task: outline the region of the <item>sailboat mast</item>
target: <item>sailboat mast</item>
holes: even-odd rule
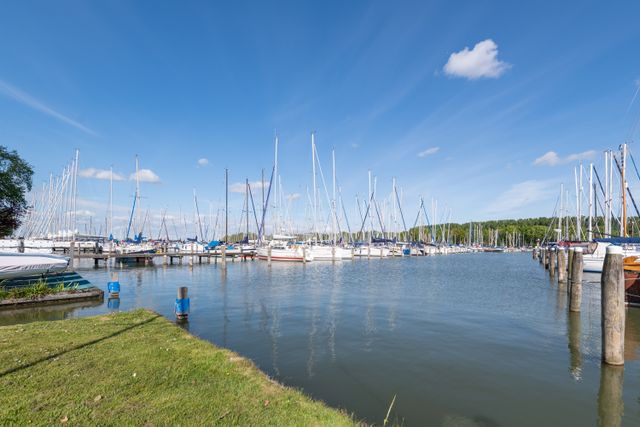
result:
[[[593,237],[593,232],[592,228],[593,220],[594,195],[593,188],[594,190],[593,183],[593,163],[590,163],[589,176],[589,207],[588,230],[588,241],[591,241]]]
[[[228,243],[228,170],[229,169],[225,168],[225,239],[225,243]]]
[[[622,146],[621,171],[621,181],[622,189],[621,187],[622,195],[622,225],[623,237],[628,237],[627,226],[627,214],[626,191],[627,184],[626,181],[626,164],[627,146],[625,142]]]
[[[248,203],[249,191],[249,187],[248,178],[246,178],[245,196],[246,214],[246,234],[247,244],[249,240],[249,207]]]
[[[312,132],[311,135],[312,161],[312,170],[313,202],[312,208],[313,216],[313,239],[316,244],[317,242],[317,200],[316,177],[316,168],[315,151],[315,132]]]
[[[332,150],[332,165],[333,171],[332,175],[333,185],[332,206],[333,220],[332,224],[333,224],[332,228],[333,236],[333,245],[336,246],[336,231],[337,227],[336,220],[337,216],[336,207],[336,175],[335,154],[335,150]]]
[[[113,229],[113,166],[111,166],[110,169],[110,187],[109,208],[109,224],[108,231],[109,235],[112,235]]]
[[[142,222],[140,215],[141,215],[140,194],[139,170],[139,160],[137,155],[135,156],[136,174],[136,193],[135,195],[137,208],[137,226],[141,226]],[[142,230],[139,231],[142,233]],[[134,233],[135,235],[135,230]]]

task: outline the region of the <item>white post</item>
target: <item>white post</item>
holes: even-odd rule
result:
[[[588,241],[591,241],[593,237],[592,227],[593,215],[594,198],[593,189],[593,163],[590,163],[589,184],[589,211],[588,216],[589,214],[588,221]]]

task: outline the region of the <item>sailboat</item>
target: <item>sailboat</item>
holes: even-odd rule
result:
[[[124,243],[116,247],[116,253],[122,255],[140,255],[154,253],[156,252],[154,245],[144,240],[142,229],[144,228],[143,221],[140,220],[140,193],[139,170],[139,163],[137,155],[136,157],[136,190],[125,239]],[[136,235],[135,235],[133,240],[129,239],[129,236],[136,208],[138,212],[137,226],[142,230]]]

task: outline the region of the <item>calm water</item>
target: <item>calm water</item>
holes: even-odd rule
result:
[[[484,426],[597,425],[599,420],[605,425],[640,426],[640,309],[628,309],[626,330],[626,364],[624,369],[601,368],[599,276],[585,276],[583,299],[582,314],[568,316],[566,290],[550,282],[539,263],[532,261],[530,254],[467,254],[463,255],[326,263],[315,262],[304,265],[229,262],[226,274],[216,265],[125,268],[120,271],[121,299],[94,306],[81,305],[63,309],[42,309],[0,314],[0,323],[75,317],[148,306],[173,320],[173,304],[177,286],[188,286],[191,299],[190,332],[250,358],[270,376],[367,421],[381,425],[392,398],[396,395],[395,414],[405,425]],[[79,269],[84,277],[106,290],[107,270]]]

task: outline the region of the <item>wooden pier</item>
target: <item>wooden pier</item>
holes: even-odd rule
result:
[[[197,259],[198,264],[217,262],[219,258],[222,263],[229,259],[234,262],[238,259],[241,261],[254,260],[254,254],[233,254],[225,253],[223,258],[222,254],[214,252],[197,253],[193,252],[164,252],[131,254],[124,254],[113,252],[65,252],[66,255],[70,257],[72,264],[75,260],[88,259],[93,259],[96,267],[100,266],[100,260],[106,264],[109,260],[113,260],[117,263],[138,264],[148,264],[152,263],[154,259],[162,258],[164,265],[173,265],[174,263],[183,264],[184,258]]]

